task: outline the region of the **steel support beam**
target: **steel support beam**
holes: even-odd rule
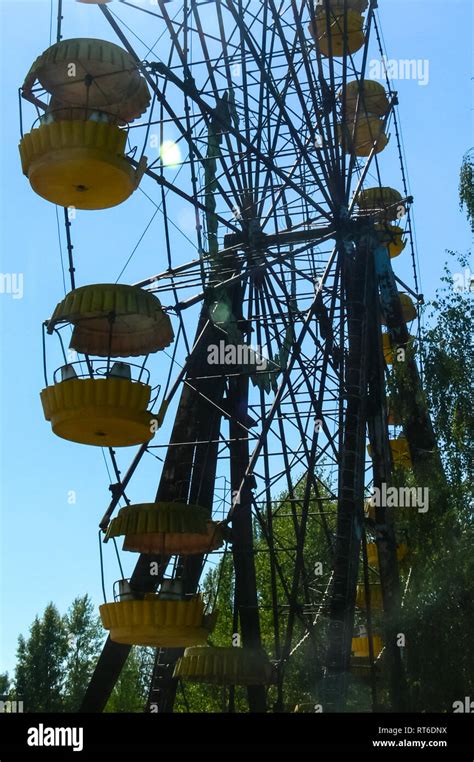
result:
[[[375,528],[384,611],[384,638],[385,652],[384,657],[389,679],[389,688],[392,711],[404,712],[407,708],[406,681],[401,651],[397,643],[397,636],[400,631],[401,603],[401,589],[396,547],[397,547],[393,509],[378,505],[375,510]],[[373,319],[370,326],[370,355],[368,388],[368,431],[372,452],[373,474],[373,486],[380,489],[382,484],[390,485],[392,481],[392,466],[388,435],[383,352],[380,331],[380,302],[376,291],[374,301],[370,308]],[[398,321],[402,318],[398,295],[396,288],[391,298],[395,301],[394,312],[398,312]],[[375,250],[375,262],[388,251],[385,247],[383,251]],[[389,258],[387,265],[391,268]]]
[[[252,475],[246,475],[250,459],[248,435],[235,419],[230,420],[230,457],[231,485],[235,508],[232,517],[232,550],[235,574],[235,606],[237,610],[240,624],[243,647],[255,650],[261,649],[260,627],[254,555],[252,512]],[[229,400],[234,410],[244,420],[248,413],[248,396],[249,380],[247,376],[231,380]],[[261,686],[249,686],[248,691],[249,710],[254,713],[266,711],[266,701],[265,688]]]
[[[367,239],[363,239],[356,248],[355,256],[344,254],[343,277],[348,324],[348,338],[349,346],[345,371],[344,394],[346,401],[343,436],[340,451],[337,534],[336,538],[334,580],[330,609],[329,639],[325,678],[323,682],[323,706],[325,711],[343,711],[346,705],[358,574],[360,549],[363,530],[363,514],[366,446],[368,333],[371,316],[367,309],[367,302],[375,284],[370,264],[372,253]]]

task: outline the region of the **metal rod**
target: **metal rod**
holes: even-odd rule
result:
[[[68,253],[69,271],[71,284],[71,288],[73,291],[76,287],[75,280],[75,270],[73,258],[73,251],[74,247],[72,243],[71,234],[71,223],[69,217],[69,209],[64,207],[64,216],[67,246]]]
[[[62,22],[63,18],[62,13],[63,4],[63,0],[58,0],[58,5],[57,28],[57,43],[61,42],[62,36]]]

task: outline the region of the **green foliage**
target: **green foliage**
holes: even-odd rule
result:
[[[0,674],[0,697],[6,696],[9,694],[10,688],[10,681],[9,677],[8,672],[7,672]]]
[[[130,652],[124,668],[105,708],[106,713],[138,713],[143,712],[146,704],[152,674],[154,658],[154,652],[151,648],[134,647]]]
[[[470,221],[472,230],[474,231],[474,149],[471,149],[463,158],[463,160],[460,175],[460,183],[459,188],[460,202],[461,210],[465,207],[468,220]]]
[[[68,635],[68,653],[66,659],[65,668],[67,676],[64,693],[64,710],[69,711],[78,711],[89,681],[92,674],[103,639],[103,631],[100,621],[95,614],[93,604],[87,594],[74,600],[65,618],[65,624]]]
[[[438,538],[438,548],[432,537],[428,555],[420,543],[413,543],[412,577],[405,602],[403,630],[407,639],[407,671],[411,695],[412,710],[426,712],[451,712],[454,701],[463,699],[470,694],[474,664],[474,656],[471,646],[471,635],[474,625],[474,612],[472,582],[474,578],[474,559],[472,554],[473,536],[472,528],[461,531],[455,541],[450,539],[451,522],[444,521],[440,526],[432,526],[428,529]]]
[[[424,517],[411,511],[402,519],[408,528],[412,572],[403,609],[404,622],[402,626],[407,639],[407,671],[413,710],[427,712],[452,711],[452,703],[468,695],[474,669],[474,658],[470,642],[470,634],[474,626],[474,560],[472,552],[474,537],[471,499],[473,422],[471,402],[472,357],[469,348],[471,294],[454,288],[453,280],[446,267],[442,286],[431,305],[430,324],[423,334],[424,389],[442,459],[447,482],[442,488],[441,501],[439,483],[434,474],[425,484],[430,490],[430,511]],[[461,268],[467,265],[465,258],[459,257]]]
[[[449,480],[454,485],[464,482],[472,465],[473,450],[472,446],[474,423],[471,398],[471,390],[474,368],[470,342],[472,326],[472,297],[469,291],[456,289],[453,279],[446,264],[443,280],[444,287],[438,290],[435,299],[431,304],[430,327],[425,331],[423,339],[423,351],[425,374],[424,384],[429,406],[433,416],[435,430]],[[461,268],[467,267],[468,261],[460,255],[459,264]]]
[[[228,647],[232,645],[232,637],[235,631],[233,621],[234,585],[234,578],[231,553],[226,552],[219,564],[208,572],[203,583],[203,595],[209,606],[209,610],[218,609],[218,617],[216,626],[209,640],[210,645]],[[175,711],[184,712],[218,713],[227,711],[229,699],[229,691],[219,686],[193,684],[187,682],[178,686],[178,690]],[[237,688],[235,692],[236,707],[238,711],[245,711],[245,691],[241,688]]]
[[[323,608],[313,633],[308,637],[304,625],[297,617],[291,647],[286,639],[289,616],[285,591],[293,589],[294,595],[301,603],[301,612],[307,621],[313,621],[328,582],[331,564],[328,538],[318,515],[318,505],[313,489],[311,495],[305,556],[305,572],[295,585],[294,576],[297,543],[296,538],[302,519],[301,503],[306,487],[306,478],[302,478],[295,490],[294,501],[290,501],[285,493],[273,501],[271,508],[273,542],[278,555],[279,571],[272,579],[272,566],[265,532],[261,528],[255,530],[254,540],[258,598],[261,626],[262,645],[271,660],[280,662],[283,655],[285,679],[281,706],[286,711],[293,711],[297,704],[317,701],[326,644],[326,622]],[[234,634],[239,633],[239,628],[234,620],[234,578],[231,553],[227,553],[215,569],[208,573],[202,586],[206,600],[214,602],[219,614],[216,627],[209,641],[212,646],[232,646]],[[177,711],[220,712],[229,710],[229,690],[214,686],[185,683],[177,697]],[[234,710],[238,712],[248,712],[246,689],[235,687]],[[330,539],[335,535],[335,507],[325,500],[323,510],[329,514],[327,531]],[[279,699],[276,686],[268,688],[267,701],[270,709],[275,708]],[[276,651],[276,632],[281,644]],[[321,488],[321,498],[327,497],[327,493]],[[274,613],[278,609],[279,629]],[[263,521],[268,520],[269,511]],[[317,564],[321,564],[322,575]]]
[[[311,635],[307,636],[307,630],[300,618],[295,619],[292,646],[287,639],[287,631],[290,623],[287,606],[288,594],[300,603],[300,612],[306,622],[314,621],[318,607],[322,600],[332,566],[328,540],[319,516],[317,499],[311,488],[304,558],[304,572],[296,584],[294,578],[297,542],[302,520],[302,507],[300,503],[291,502],[286,494],[280,496],[272,510],[273,542],[280,569],[276,574],[272,585],[270,556],[264,533],[259,533],[256,543],[257,550],[256,565],[262,628],[262,639],[265,650],[273,657],[284,661],[284,690],[282,698],[283,708],[292,712],[297,704],[311,702],[315,703],[320,699],[318,689],[325,657],[326,639],[325,609]],[[332,539],[335,533],[335,507],[326,501],[323,510],[331,513],[328,522],[328,535]],[[280,653],[275,652],[276,621],[274,617],[275,608],[280,610]],[[303,500],[307,482],[304,477],[295,489],[294,496],[295,500]],[[268,697],[270,708],[277,703],[277,690],[272,686]],[[327,493],[323,489],[321,497],[326,497]]]
[[[66,616],[61,616],[53,603],[48,604],[41,618],[36,615],[27,639],[19,635],[18,644],[14,694],[19,700],[23,700],[25,712],[77,711],[83,696],[97,659],[103,639],[103,632],[90,598],[86,595],[74,600]]]
[[[30,634],[27,640],[20,636],[18,645],[16,670],[15,674],[16,692],[19,698],[23,700],[26,712],[51,712],[60,711],[63,706],[63,693],[65,678],[63,668],[63,663],[67,653],[67,631],[64,620],[60,615],[54,604],[50,603],[46,608],[41,619],[37,615],[30,629]]]

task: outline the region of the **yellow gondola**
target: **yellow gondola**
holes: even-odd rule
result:
[[[404,239],[405,231],[397,225],[393,225],[386,223],[381,224],[376,224],[375,229],[378,233],[380,243],[388,248],[390,258],[393,259],[397,257],[402,253],[406,246],[406,242]]]
[[[364,517],[371,520],[375,521],[376,516],[375,511],[375,506],[371,500],[367,500],[364,504]]]
[[[389,442],[393,461],[395,467],[406,468],[412,468],[413,465],[409,445],[407,439],[404,437],[400,437]]]
[[[310,33],[314,39],[322,55],[327,56],[341,57],[345,55],[351,55],[358,51],[363,45],[365,41],[365,36],[363,30],[363,26],[364,20],[362,15],[353,11],[348,11],[346,17],[344,14],[336,16],[332,14],[329,20],[329,35],[328,32],[328,24],[326,15],[317,15],[314,22],[310,22],[309,29]]]
[[[389,440],[389,444],[392,456],[393,463],[395,467],[411,468],[413,465],[408,442],[405,437],[402,436],[393,440]],[[373,451],[371,445],[368,444],[367,451],[371,458]]]
[[[108,104],[100,111],[90,107],[79,98],[76,104],[65,103],[56,97],[52,97],[46,114],[53,121],[87,120],[94,112],[100,114],[104,121],[108,121],[113,124],[122,124],[131,123],[142,116],[148,109],[151,99],[150,92],[146,80],[141,76],[138,89],[117,103]]]
[[[405,345],[393,345],[391,338],[390,333],[386,332],[382,334],[382,339],[384,358],[387,365],[393,365],[395,360],[395,356],[396,352],[400,349],[406,350],[408,346],[408,343],[412,344],[415,339],[415,336],[409,336],[409,342]]]
[[[110,208],[122,203],[133,193],[138,186],[146,166],[146,159],[136,171],[125,156],[127,132],[114,125],[89,120],[85,121],[67,121],[44,124],[24,135],[19,145],[23,171],[28,178],[33,189],[38,195],[57,205],[85,210],[96,210]]]
[[[402,316],[404,323],[408,323],[413,321],[418,315],[417,309],[410,296],[407,294],[399,292],[400,304],[401,304]],[[382,325],[388,325],[385,318],[382,314],[381,321]]]
[[[120,378],[72,378],[45,388],[41,393],[41,399],[46,420],[51,422],[53,432],[58,436],[67,440],[82,444],[104,447],[124,447],[147,443],[152,439],[159,425],[159,420],[147,410],[151,395],[151,389],[149,385]]]
[[[103,627],[110,632],[110,637],[114,642],[131,645],[148,646],[156,648],[183,648],[196,645],[204,645],[215,624],[215,615],[205,616],[203,599],[199,595],[183,600],[165,600],[154,594],[147,594],[144,600],[128,600],[100,605],[100,614]]]
[[[180,658],[176,665],[173,677],[197,683],[246,686],[253,685],[268,685],[274,682],[274,671],[267,657],[263,652],[237,647],[192,647],[186,649],[184,656]]]
[[[369,567],[378,568],[379,566],[378,549],[376,543],[367,543],[367,555]],[[408,552],[408,547],[405,543],[401,543],[397,545],[396,553],[397,555],[397,559],[400,563],[407,556]]]
[[[74,38],[60,41],[47,49],[36,59],[26,77],[22,89],[26,94],[31,93],[36,81],[59,102],[65,105],[78,106],[107,111],[107,106],[118,104],[135,95],[140,87],[142,79],[135,60],[126,50],[111,42],[98,39],[84,38]]]
[[[402,202],[403,200],[402,195],[395,189],[388,187],[376,187],[363,190],[357,195],[356,202],[360,214],[365,215],[373,216],[381,220],[393,221],[400,218],[406,214],[406,209]]]
[[[63,301],[58,304],[48,325],[48,332],[52,333],[59,324],[68,323],[74,326],[70,347],[80,353],[102,357],[137,357],[151,354],[167,348],[175,339],[170,319],[164,311],[158,298],[154,295],[138,287],[121,284],[95,284],[76,289],[67,295]]]
[[[385,116],[388,112],[390,107],[390,103],[383,85],[378,82],[371,80],[354,80],[347,83],[343,105],[343,109],[347,119],[353,117],[356,112],[360,115],[370,115],[380,117]],[[337,94],[337,97],[342,103],[344,94],[342,87]]]
[[[372,610],[383,610],[383,602],[382,589],[380,584],[370,584],[370,605]],[[366,596],[365,585],[360,584],[357,586],[356,601],[356,606],[361,609],[366,609]]]
[[[352,655],[355,659],[367,659],[370,657],[369,642],[369,637],[360,637],[358,638],[353,638],[351,647]],[[374,659],[378,658],[383,649],[383,642],[381,637],[377,635],[373,635],[372,640]]]
[[[222,528],[216,523],[210,520],[210,512],[203,507],[176,503],[161,503],[127,506],[121,509],[117,517],[111,521],[106,534],[106,541],[114,537],[125,536],[123,550],[161,555],[191,555],[211,553],[221,547],[224,541]]]
[[[387,365],[394,365],[394,357],[392,344],[391,337],[389,333],[383,333],[382,336],[383,352],[385,361]]]
[[[339,142],[343,146],[346,153],[364,157],[368,156],[373,150],[377,154],[383,151],[389,142],[389,139],[384,130],[384,121],[375,116],[369,115],[368,117],[361,114],[354,121],[350,120],[343,124],[338,126]]]

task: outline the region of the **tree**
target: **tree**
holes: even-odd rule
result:
[[[75,598],[65,616],[61,616],[54,604],[50,603],[41,617],[36,616],[31,626],[28,638],[19,635],[13,699],[23,700],[25,712],[73,712],[78,710],[100,653],[104,638],[104,634],[99,617],[95,616],[94,607],[88,594]],[[153,665],[153,650],[145,648],[134,648],[131,653],[117,685],[106,708],[107,712],[143,712],[146,703]],[[8,690],[8,675],[0,675],[0,689]]]
[[[467,217],[471,224],[471,228],[474,233],[474,149],[471,149],[464,155],[460,175],[460,184],[459,188],[460,202],[461,209],[466,208]]]
[[[154,653],[153,649],[141,647],[133,647],[128,657],[125,666],[105,708],[106,713],[139,713],[144,711],[148,695],[154,660]]]
[[[8,695],[10,688],[10,681],[9,677],[8,672],[0,674],[0,698],[5,697]]]
[[[469,682],[474,670],[474,657],[470,643],[470,633],[474,626],[474,562],[472,551],[474,537],[471,495],[474,422],[471,403],[472,357],[469,348],[471,295],[468,289],[458,289],[446,266],[442,285],[431,304],[430,324],[423,334],[424,390],[430,411],[446,478],[441,506],[436,482],[424,485],[431,490],[430,510],[425,518],[413,514],[407,516],[412,572],[404,607],[405,631],[407,642],[408,678],[412,693],[412,710],[432,712],[452,711],[453,703],[469,694]],[[467,266],[467,258],[457,255],[462,268]]]
[[[25,712],[51,712],[60,711],[63,707],[63,693],[64,679],[63,662],[67,653],[67,631],[64,620],[52,602],[46,608],[42,618],[36,617],[30,629],[30,634],[27,641],[20,635],[18,645],[15,677],[17,697],[24,702]]]
[[[470,346],[471,324],[471,296],[467,286],[463,289],[455,284],[453,277],[445,265],[444,286],[438,290],[435,298],[431,303],[430,327],[423,334],[423,354],[425,373],[425,390],[448,477],[453,485],[465,482],[472,462],[473,450],[472,446],[473,416],[471,398],[471,389],[474,367]],[[455,255],[458,259],[460,267],[467,270],[468,260],[465,256]]]
[[[454,701],[462,700],[469,694],[474,666],[474,656],[470,642],[470,634],[474,626],[474,560],[472,552],[474,538],[473,509],[471,496],[474,422],[471,399],[473,364],[469,343],[472,327],[472,283],[464,275],[469,272],[467,256],[449,252],[456,257],[464,274],[451,275],[447,264],[441,286],[430,305],[429,324],[422,335],[422,350],[424,367],[424,391],[431,414],[446,478],[446,485],[443,490],[443,506],[439,505],[436,484],[425,485],[432,491],[434,511],[430,506],[429,527],[419,516],[413,515],[409,518],[409,531],[412,556],[412,574],[404,605],[405,631],[407,641],[408,677],[412,695],[412,709],[416,711],[452,712]],[[464,158],[461,174],[460,193],[461,208],[465,206],[469,221],[474,225],[474,187],[472,150]]]
[[[92,602],[87,594],[74,600],[65,618],[68,642],[68,652],[65,665],[66,675],[64,694],[64,710],[69,711],[77,711],[80,705],[97,660],[104,637],[100,621],[95,614]]]

